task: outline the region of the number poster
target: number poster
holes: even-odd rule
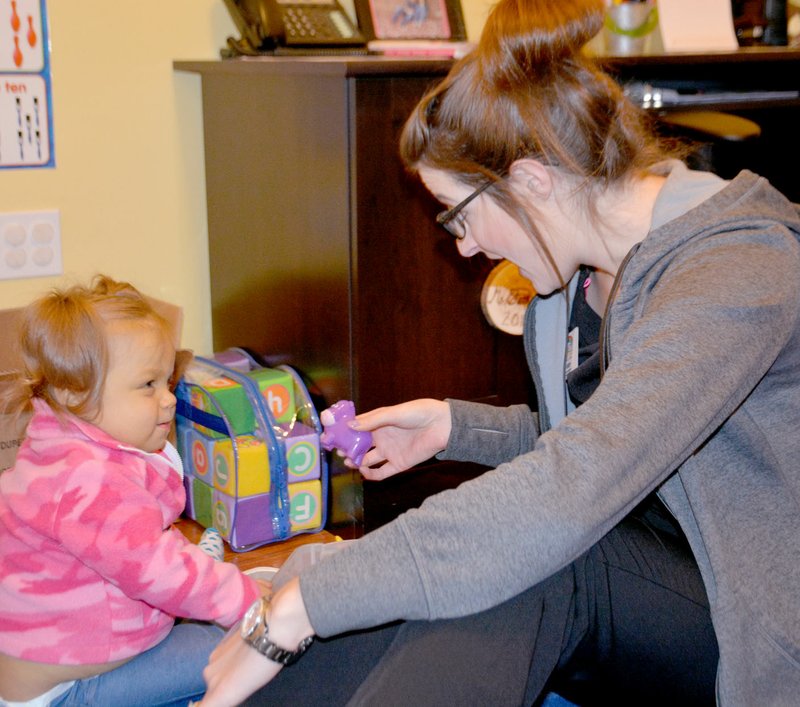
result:
[[[46,167],[54,167],[49,44],[45,5],[45,0],[0,0],[0,169]]]

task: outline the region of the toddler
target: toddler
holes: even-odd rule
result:
[[[168,440],[177,402],[172,392],[176,353],[167,324],[135,288],[99,275],[91,286],[52,292],[23,310],[20,337],[24,371],[1,395],[5,411],[32,415],[15,466],[0,475],[0,705],[185,705],[205,692],[201,673],[210,652],[224,633],[221,627],[233,625],[261,593],[261,586],[230,564],[217,562],[171,527],[185,505],[181,460]],[[200,620],[175,623],[176,616]]]

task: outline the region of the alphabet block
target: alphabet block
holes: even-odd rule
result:
[[[184,464],[185,471],[196,477],[204,480],[210,484],[212,479],[212,464],[214,444],[215,440],[206,436],[192,426],[179,424],[177,437],[178,443],[178,450]]]
[[[175,445],[180,457],[184,460],[184,466],[186,466],[186,461],[190,456],[191,440],[193,429],[192,425],[182,417],[178,416],[176,419],[176,440]]]
[[[258,385],[266,401],[268,407],[275,421],[282,423],[290,422],[295,418],[296,408],[293,379],[287,372],[266,368],[253,371],[248,374]]]
[[[192,483],[193,477],[188,473],[184,473],[183,483],[186,499],[183,514],[190,518],[195,518],[194,507],[192,493]]]
[[[205,527],[213,527],[212,500],[212,487],[201,480],[187,475],[190,480],[190,493],[186,495],[191,498],[191,515],[197,522]]]
[[[210,399],[212,397],[224,414],[236,435],[252,434],[255,427],[255,417],[242,386],[227,377],[219,377],[203,376],[204,370],[191,370],[191,379],[187,374],[187,380],[202,385],[203,389],[193,386],[190,390],[191,405],[213,415],[219,415],[219,411]],[[196,428],[207,436],[217,438],[224,436],[194,422]]]
[[[292,531],[314,528],[321,524],[322,504],[322,492],[320,480],[313,480],[289,484],[288,489],[290,501],[290,527]]]
[[[286,456],[288,479],[289,483],[297,482],[320,478],[320,468],[319,435],[311,428],[296,421],[294,425],[281,425]]]
[[[217,440],[213,446],[213,487],[231,496],[245,497],[270,492],[270,466],[266,444],[260,438],[250,435],[236,437],[235,454],[233,441],[229,439]],[[238,453],[238,474],[236,463],[236,453]]]
[[[215,489],[213,503],[213,510],[214,526],[219,530],[221,535],[233,546],[240,547],[246,545],[265,542],[279,536],[273,524],[272,519],[270,494],[263,494],[235,500],[231,497]]]

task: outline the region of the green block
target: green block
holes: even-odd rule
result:
[[[244,390],[241,385],[225,377],[209,378],[201,380],[202,392],[197,388],[193,387],[190,393],[192,405],[211,414],[219,415],[217,408],[208,398],[213,397],[227,418],[235,436],[253,433],[255,428],[255,417]],[[203,433],[216,438],[223,436],[210,430],[202,428]]]
[[[291,422],[296,416],[296,404],[294,392],[294,381],[289,373],[273,369],[264,368],[249,372],[247,375],[256,381],[260,390],[275,421],[280,422]]]
[[[213,526],[212,501],[212,487],[198,479],[192,478],[192,496],[194,519],[201,525],[207,528]]]

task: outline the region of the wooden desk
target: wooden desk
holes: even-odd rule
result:
[[[280,567],[294,549],[305,544],[322,542],[327,543],[336,541],[336,536],[324,530],[318,533],[299,535],[282,542],[266,545],[248,552],[242,553],[232,552],[226,542],[224,560],[234,564],[242,570],[265,566]],[[182,518],[174,525],[192,542],[198,544],[204,528],[191,519]]]

